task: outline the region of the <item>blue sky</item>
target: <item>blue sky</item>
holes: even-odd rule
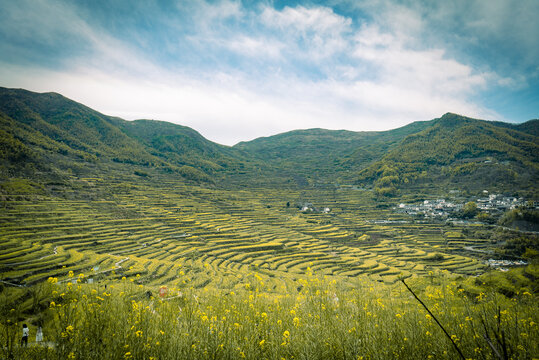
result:
[[[417,120],[427,120],[452,112],[483,119],[522,122],[539,116],[539,0],[420,1],[370,0],[296,1],[217,1],[195,0],[163,1],[116,1],[0,0],[0,86],[57,92],[106,114],[129,119],[146,118],[164,120],[192,127],[211,140],[230,145],[240,141],[300,128],[315,128],[360,130],[384,130],[398,127]]]

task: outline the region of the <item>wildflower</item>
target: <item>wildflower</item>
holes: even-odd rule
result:
[[[398,312],[395,316],[398,318],[401,318],[403,316],[399,313]]]
[[[293,320],[294,326],[298,327],[299,325],[299,319],[298,317],[294,317]]]
[[[291,308],[290,313],[292,316],[296,315],[296,313],[294,309],[292,309]]]
[[[163,335],[165,334],[165,332],[161,330],[159,330],[160,334]]]
[[[76,358],[74,352],[70,352],[68,355],[68,359],[74,359]]]
[[[264,319],[268,318],[267,317],[267,313],[263,312],[261,314],[261,318]]]
[[[260,347],[263,347],[265,343],[265,339],[264,339],[260,341],[259,344]]]
[[[283,338],[288,339],[290,335],[290,332],[287,330],[285,330],[283,334]]]
[[[425,316],[427,320],[430,320],[432,318],[430,314],[426,314]]]
[[[457,336],[453,334],[452,336],[451,334],[451,339],[455,342],[459,341],[458,337]]]
[[[137,330],[135,334],[137,337],[141,337],[143,333],[143,331],[139,330],[138,331]]]
[[[426,331],[426,335],[429,336],[431,336],[431,333],[428,331]]]
[[[56,305],[54,301],[51,301],[50,306],[52,308],[56,306],[54,305]]]
[[[70,277],[70,278],[74,276],[74,272],[73,271],[69,271],[68,273],[68,277]]]
[[[132,357],[132,356],[131,352],[127,352],[124,354],[124,358],[127,359],[133,358]]]

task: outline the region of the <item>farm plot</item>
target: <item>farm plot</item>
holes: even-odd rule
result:
[[[436,269],[458,273],[473,274],[483,271],[485,266],[478,260],[467,256],[463,249],[468,246],[489,246],[483,241],[466,238],[458,227],[448,230],[436,224],[416,224],[408,222],[384,209],[378,209],[362,193],[352,190],[299,192],[284,190],[229,191],[201,188],[179,184],[161,184],[162,188],[147,188],[142,185],[133,185],[128,192],[119,192],[106,201],[64,200],[57,198],[42,198],[37,202],[25,200],[11,201],[0,218],[0,272],[3,280],[23,285],[51,277],[67,278],[69,272],[99,274],[101,278],[128,278],[138,283],[161,284],[171,283],[180,286],[234,288],[240,279],[251,273],[257,274],[267,284],[277,287],[309,271],[336,277],[341,281],[363,274],[381,281],[393,282],[400,276],[423,274]],[[331,207],[329,213],[304,213],[285,204],[308,201],[320,208]],[[379,220],[385,218],[395,222],[390,224]]]

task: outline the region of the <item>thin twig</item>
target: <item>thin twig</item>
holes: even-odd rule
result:
[[[451,342],[462,359],[466,360],[465,356],[463,354],[457,345],[442,325],[438,320],[421,300],[405,282],[402,278],[401,281],[405,286],[419,302],[427,311],[434,320],[443,331],[447,337]]]

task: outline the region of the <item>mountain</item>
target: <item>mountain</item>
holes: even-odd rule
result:
[[[299,130],[239,143],[232,147],[220,145],[208,140],[191,128],[161,121],[147,120],[128,121],[105,115],[55,93],[36,93],[20,89],[0,88],[0,188],[1,192],[50,191],[56,187],[78,190],[82,178],[111,178],[121,184],[146,179],[154,182],[181,181],[225,187],[294,187],[331,186],[336,183],[356,184],[374,189],[377,194],[386,196],[426,190],[441,193],[454,189],[476,192],[484,189],[516,193],[524,191],[536,195],[536,185],[539,173],[539,120],[532,120],[522,124],[484,121],[449,113],[438,119],[416,122],[394,130],[374,132],[317,129]],[[18,179],[14,188],[12,179]]]
[[[33,178],[62,183],[72,175],[104,174],[121,172],[123,176],[136,174],[140,175],[150,171],[173,175],[197,182],[213,182],[226,172],[244,168],[250,159],[239,150],[216,144],[204,138],[197,132],[190,128],[165,122],[145,120],[129,121],[104,115],[83,105],[55,93],[36,93],[20,89],[0,88],[0,165],[7,177]]]
[[[251,154],[258,159],[279,169],[311,182],[334,182],[348,178],[352,179],[352,174],[365,167],[373,161],[381,159],[384,153],[395,146],[406,136],[422,130],[429,126],[429,122],[416,122],[400,128],[388,131],[372,132],[357,132],[342,130],[332,130],[318,129],[296,130],[268,137],[263,137],[247,142],[241,142],[234,146]]]
[[[537,135],[539,122],[534,120],[518,125],[474,119],[449,113],[438,119],[433,120],[427,128],[417,133],[409,135],[380,159],[358,173],[357,183],[362,184],[373,184],[379,193],[388,195],[395,193],[397,189],[439,188],[448,189],[453,188],[477,191],[484,189],[500,191],[514,191],[518,189],[528,189],[534,192],[539,174],[539,143]]]

